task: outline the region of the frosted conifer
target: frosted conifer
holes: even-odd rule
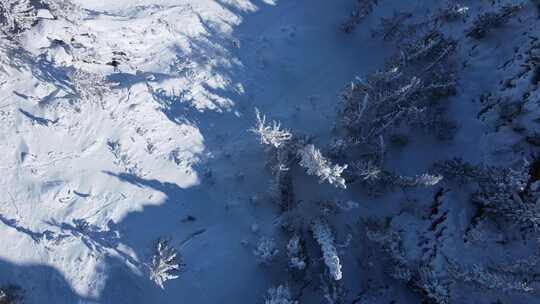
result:
[[[275,148],[279,148],[283,146],[286,142],[292,139],[292,135],[290,131],[285,129],[282,129],[280,123],[276,121],[271,121],[273,122],[267,124],[265,115],[260,113],[261,112],[256,108],[256,116],[257,120],[255,128],[250,129],[250,131],[258,135],[262,144],[269,145],[273,146]]]
[[[327,181],[329,183],[343,189],[346,189],[345,179],[341,175],[346,168],[347,170],[347,165],[342,166],[338,165],[334,165],[322,155],[320,151],[310,144],[298,150],[297,154],[301,158],[300,165],[306,169],[308,174],[318,176],[321,182]]]
[[[334,236],[329,224],[322,220],[315,220],[312,224],[311,228],[314,237],[318,244],[320,245],[323,256],[324,261],[329,271],[330,276],[336,281],[341,280],[342,276],[340,260],[334,243]]]
[[[150,272],[150,279],[156,283],[160,288],[164,289],[164,283],[169,280],[176,279],[179,277],[177,272],[181,271],[184,265],[178,262],[177,251],[173,248],[168,246],[166,241],[162,240],[158,242],[156,249],[157,253],[153,256],[150,266],[149,264]]]

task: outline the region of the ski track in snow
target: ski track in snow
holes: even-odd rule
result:
[[[352,36],[343,35],[338,28],[352,8],[349,0],[300,0],[296,1],[200,0],[118,0],[114,1],[76,0],[85,11],[74,24],[64,20],[42,20],[22,37],[25,50],[12,59],[24,68],[8,67],[11,79],[0,79],[0,149],[5,152],[0,157],[2,195],[0,199],[0,227],[4,248],[0,252],[0,277],[7,282],[19,283],[29,290],[28,303],[77,303],[239,303],[256,303],[283,272],[279,267],[267,269],[263,276],[251,250],[261,235],[273,235],[276,207],[258,199],[268,191],[270,176],[264,166],[265,156],[255,137],[246,130],[253,126],[255,107],[296,132],[313,135],[322,143],[330,137],[339,90],[357,75],[379,69],[392,50],[371,37],[370,29],[380,22],[377,15],[367,18]],[[477,75],[472,67],[466,77],[481,80],[464,86],[471,98],[460,96],[451,110],[472,113],[464,116],[456,138],[444,155],[434,155],[429,142],[418,142],[415,149],[399,155],[409,161],[388,160],[404,172],[425,169],[434,161],[462,154],[473,161],[485,158],[491,143],[474,117],[477,105],[471,102],[496,76]],[[187,267],[177,280],[167,281],[164,292],[147,279],[145,264],[150,260],[154,243],[163,237],[179,248]],[[84,90],[86,84],[103,84],[104,95]],[[83,102],[68,102],[80,89],[90,97]],[[488,65],[497,62],[494,55],[478,54],[487,57],[475,64]],[[428,1],[418,1],[412,9],[420,10],[430,5]],[[257,234],[249,230],[254,223],[261,227]],[[58,41],[68,41],[79,47],[69,47]],[[479,130],[473,141],[467,132]],[[463,145],[471,146],[467,154],[460,150]],[[370,202],[392,208],[392,203]],[[87,74],[73,75],[75,68]],[[366,204],[361,211],[373,213]],[[105,64],[118,61],[118,68]],[[319,191],[305,188],[305,194]],[[472,46],[465,44],[464,53]]]

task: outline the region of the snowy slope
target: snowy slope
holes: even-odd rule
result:
[[[340,95],[356,76],[363,76],[382,68],[389,57],[396,52],[396,44],[372,35],[383,17],[390,17],[394,12],[408,10],[421,20],[448,1],[382,1],[347,35],[340,28],[358,1],[348,0],[72,0],[44,1],[36,23],[28,30],[0,38],[0,175],[0,283],[22,286],[26,303],[263,303],[268,287],[294,282],[287,268],[286,241],[290,236],[279,228],[280,211],[271,194],[273,176],[267,166],[268,154],[249,130],[255,123],[256,108],[295,133],[312,137],[325,154],[336,136]],[[343,268],[340,303],[421,303],[415,290],[394,281],[384,273],[390,263],[365,235],[368,220],[392,218],[390,227],[401,234],[409,261],[423,261],[435,250],[434,268],[443,269],[445,255],[472,265],[490,261],[503,263],[531,255],[537,242],[519,242],[519,235],[504,239],[501,232],[489,232],[475,247],[463,242],[463,235],[476,211],[468,199],[475,186],[459,186],[446,180],[434,187],[395,190],[374,197],[354,182],[342,191],[304,174],[293,166],[295,195],[307,214],[316,214],[319,201],[356,201],[360,207],[330,218]],[[480,42],[463,35],[477,14],[495,8],[489,1],[461,1],[469,6],[470,16],[444,27],[444,31],[458,40],[457,56],[459,84],[456,95],[447,98],[446,114],[458,126],[452,140],[442,142],[419,131],[404,148],[388,151],[386,166],[410,177],[431,170],[434,163],[458,156],[474,164],[509,166],[537,152],[508,126],[499,126],[493,110],[480,118],[480,94],[499,94],[499,82],[519,71],[519,61],[498,68],[519,52],[514,49],[538,34],[535,8],[528,3],[518,17]],[[163,289],[149,279],[149,269],[158,240],[164,240],[177,251],[184,266],[177,279],[166,281]],[[458,290],[451,303],[491,303],[503,298],[508,303],[535,303],[539,295]],[[318,274],[310,273],[303,283],[291,286],[300,303],[325,303]],[[253,253],[261,236],[275,239],[279,246],[278,259],[268,266],[259,264]],[[434,201],[440,203],[438,212],[445,213],[441,235],[429,228],[441,213],[427,214]],[[532,126],[537,105],[532,100],[523,124]],[[322,257],[310,253],[315,270],[322,264]],[[515,90],[535,91],[524,82]],[[310,240],[307,247],[314,247],[318,240]],[[499,246],[502,238],[512,246]]]
[[[2,76],[2,163],[3,169],[2,230],[7,246],[1,251],[2,259],[34,269],[32,279],[6,274],[4,280],[40,290],[27,293],[29,301],[40,302],[36,297],[48,297],[58,303],[72,301],[68,294],[107,303],[142,303],[157,299],[160,304],[186,299],[196,303],[232,302],[241,295],[254,301],[263,294],[267,286],[260,274],[250,250],[241,246],[243,238],[254,239],[248,227],[257,222],[270,224],[274,215],[258,210],[249,203],[251,198],[266,190],[267,180],[261,176],[263,157],[251,148],[257,141],[246,132],[253,122],[253,106],[285,114],[315,98],[329,106],[340,88],[356,69],[343,62],[349,72],[339,73],[344,67],[321,63],[317,48],[329,48],[325,53],[343,52],[339,44],[347,46],[346,57],[355,58],[355,51],[344,39],[336,41],[335,29],[350,6],[345,1],[340,5],[318,2],[305,9],[304,2],[276,5],[269,3],[194,1],[81,1],[66,15],[75,20],[41,20],[32,30],[24,33],[14,55],[17,59]],[[156,239],[168,236],[176,245],[202,229],[201,234],[181,247],[188,268],[184,274],[163,292],[136,274],[143,271]],[[329,74],[339,74],[319,97],[312,88]],[[59,282],[48,282],[49,271],[26,265],[45,265],[58,272]],[[81,219],[93,225],[85,230],[76,224]],[[189,214],[197,219],[192,224],[181,221]],[[113,59],[121,62],[117,68],[108,65]],[[83,100],[76,98],[83,93],[89,97]],[[88,89],[95,84],[99,92]],[[248,20],[236,29],[244,17]],[[329,8],[336,14],[325,14]]]

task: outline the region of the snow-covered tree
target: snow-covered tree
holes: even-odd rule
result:
[[[392,88],[391,83],[379,78],[387,76],[379,75],[374,75],[368,80],[358,78],[350,84],[343,95],[343,107],[340,114],[341,121],[351,138],[361,144],[372,144],[374,147],[377,143],[379,136],[383,135],[409,116],[420,114],[423,110],[415,104],[411,104],[412,98],[419,90],[423,86],[419,78],[413,78],[408,82],[398,86],[397,82],[393,82],[396,87]]]
[[[256,256],[258,262],[262,264],[270,264],[275,258],[279,252],[275,240],[266,237],[262,237],[258,242],[256,247],[252,253]]]
[[[282,128],[280,122],[274,121],[267,123],[265,115],[260,113],[260,111],[256,108],[256,126],[249,130],[258,135],[262,144],[273,146],[275,148],[279,148],[292,139],[292,135],[290,131]]]
[[[299,164],[306,169],[308,174],[318,176],[321,182],[326,182],[339,188],[346,189],[345,179],[341,176],[344,170],[347,169],[347,165],[342,166],[333,164],[323,156],[321,152],[311,144],[309,144],[298,150],[297,154],[301,159]]]
[[[338,116],[338,126],[343,128],[346,136],[340,141],[351,146],[360,146],[366,155],[378,153],[380,139],[403,125],[408,125],[432,131],[440,138],[448,138],[451,133],[451,124],[447,123],[443,115],[442,104],[438,102],[441,98],[455,94],[456,82],[454,74],[455,64],[453,57],[457,44],[455,40],[447,37],[438,30],[425,26],[422,34],[412,34],[403,39],[399,46],[399,52],[388,61],[385,68],[363,77],[356,77],[344,90]]]
[[[28,29],[34,25],[37,21],[37,15],[35,7],[32,4],[30,0],[0,0],[0,29],[12,33],[19,33]]]
[[[446,6],[438,10],[437,15],[436,13],[436,18],[446,21],[453,21],[462,19],[467,16],[468,12],[469,12],[470,8],[459,3],[455,0],[449,0],[446,4]]]
[[[334,235],[329,225],[326,221],[319,219],[313,221],[311,226],[311,230],[315,239],[319,245],[321,249],[323,255],[323,259],[328,270],[329,274],[332,279],[337,281],[342,279],[341,263],[335,245],[335,240]]]
[[[273,287],[268,290],[268,294],[266,298],[264,303],[267,304],[298,304],[299,302],[295,300],[293,300],[289,289],[288,286],[280,285],[277,287]]]
[[[174,248],[170,247],[166,241],[160,240],[157,244],[156,248],[156,252],[151,261],[149,268],[150,279],[156,283],[160,288],[165,289],[164,284],[167,280],[177,279],[180,271],[182,271],[185,266],[178,256],[177,252]]]
[[[524,4],[506,4],[497,10],[488,12],[478,15],[472,26],[466,31],[466,35],[473,38],[478,39],[482,38],[491,30],[502,26],[506,24],[514,17],[524,8]]]

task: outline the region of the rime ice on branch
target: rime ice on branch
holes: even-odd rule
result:
[[[348,166],[346,165],[342,166],[333,164],[322,155],[323,154],[310,143],[303,148],[299,149],[297,153],[301,160],[299,164],[306,169],[308,174],[318,176],[321,182],[327,181],[330,184],[342,189],[346,189],[345,179],[341,176],[343,172]]]
[[[164,289],[164,283],[169,280],[175,279],[179,277],[178,274],[184,266],[180,261],[179,263],[176,250],[168,245],[166,241],[160,240],[156,247],[156,252],[152,259],[150,266],[149,264],[150,275],[150,279],[156,283],[160,288]]]
[[[328,269],[330,275],[333,279],[337,281],[342,279],[342,276],[340,260],[334,242],[334,236],[329,224],[322,220],[316,220],[312,223],[311,228],[312,232],[315,239],[321,248],[323,254],[323,258],[326,265]]]
[[[287,129],[282,129],[280,123],[276,121],[271,121],[273,122],[267,124],[265,115],[260,113],[261,112],[256,108],[256,116],[257,120],[255,128],[250,129],[250,131],[258,135],[262,144],[273,146],[275,148],[279,148],[283,146],[286,142],[292,139],[292,134]]]

